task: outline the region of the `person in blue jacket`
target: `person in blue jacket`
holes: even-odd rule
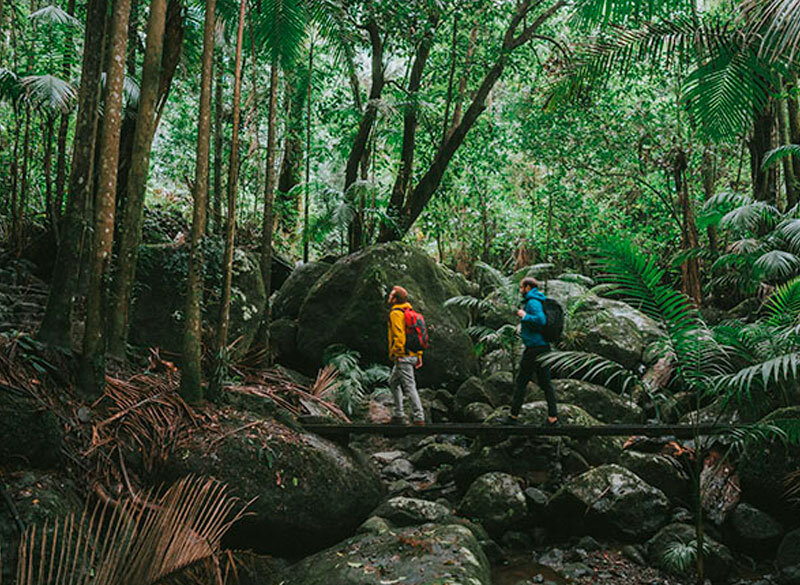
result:
[[[558,418],[555,394],[551,382],[551,375],[549,366],[540,363],[538,357],[550,351],[550,344],[543,338],[542,329],[547,321],[543,308],[543,301],[547,298],[539,290],[539,283],[535,278],[525,277],[520,284],[520,292],[524,300],[524,309],[520,309],[517,313],[521,320],[520,334],[525,348],[520,364],[511,409],[512,422],[515,421],[521,409],[529,381],[535,373],[539,385],[544,392],[548,406],[547,425],[558,424]]]

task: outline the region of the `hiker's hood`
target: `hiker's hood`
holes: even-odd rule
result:
[[[546,299],[546,296],[542,293],[537,288],[533,287],[524,297],[526,301],[535,299],[536,300],[542,301]]]

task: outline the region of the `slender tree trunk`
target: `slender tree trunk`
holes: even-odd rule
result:
[[[448,75],[447,93],[444,117],[443,118],[443,123],[441,143],[446,139],[449,122],[450,110],[453,94],[453,89],[457,58],[458,19],[458,13],[454,13],[453,17],[452,34],[450,57],[450,67]]]
[[[793,86],[789,92],[789,96],[787,100],[789,134],[789,141],[793,144],[800,144],[800,109],[798,108],[797,91],[799,91],[797,78],[796,74],[793,78]],[[796,181],[800,181],[800,156],[795,155],[791,157],[794,177]],[[800,194],[800,185],[797,185],[796,191],[796,195]],[[795,204],[798,202],[796,198]]]
[[[45,189],[45,216],[48,225],[54,229],[57,229],[53,197],[52,164],[52,157],[55,119],[50,115],[47,115],[44,124],[45,130],[44,153],[44,165],[43,165]]]
[[[695,220],[693,204],[686,179],[687,159],[684,151],[680,148],[675,154],[675,158],[673,166],[673,173],[679,206],[682,212],[682,229],[681,250],[686,251],[696,249],[699,244],[699,239]],[[702,298],[699,265],[699,259],[695,256],[691,256],[681,265],[682,279],[682,292],[694,300],[698,307],[702,302]]]
[[[710,148],[706,147],[703,153],[702,174],[704,193],[706,202],[714,195],[716,180],[715,158]],[[709,241],[709,248],[712,254],[716,254],[719,248],[717,227],[710,224],[707,228],[707,234]]]
[[[383,65],[383,43],[377,23],[372,17],[367,23],[366,28],[369,35],[372,49],[371,68],[372,83],[369,98],[347,161],[345,176],[344,194],[346,198],[351,197],[350,189],[357,180],[359,166],[366,150],[370,134],[378,113],[378,104],[385,81]],[[360,213],[356,212],[348,228],[348,245],[351,252],[360,248],[363,237],[363,218]]]
[[[772,137],[775,119],[772,101],[769,106],[754,114],[752,135],[748,144],[750,154],[752,187],[754,200],[776,204],[776,167],[765,170],[762,168],[763,159],[767,152],[773,148],[773,141]]]
[[[314,50],[314,44],[312,39],[309,55],[307,97],[306,126],[305,165],[305,198],[303,208],[304,217],[303,222],[303,261],[308,263],[309,257],[309,226],[310,204],[310,170],[312,111],[312,101]],[[357,91],[355,95],[359,95]]]
[[[265,356],[267,363],[271,363],[271,358],[269,332],[271,308],[269,302],[271,291],[272,253],[274,203],[275,189],[275,162],[278,84],[278,64],[276,59],[271,66],[267,146],[266,179],[262,231],[261,260],[261,269],[267,301],[262,326],[266,351]]]
[[[215,91],[214,139],[214,186],[213,209],[213,221],[214,231],[218,233],[222,232],[222,198],[223,184],[222,180],[223,166],[223,95],[224,73],[224,58],[221,47],[217,52]]]
[[[211,118],[211,100],[212,68],[214,57],[215,27],[215,0],[206,0],[202,59],[201,90],[199,109],[198,132],[194,188],[194,199],[193,218],[190,241],[190,251],[185,313],[186,326],[184,331],[180,394],[188,402],[197,402],[203,399],[202,382],[202,318],[201,309],[203,294],[203,246],[206,224],[206,200],[208,196],[209,161]]]
[[[11,164],[11,191],[9,199],[9,210],[12,220],[11,239],[13,243],[13,237],[16,224],[17,211],[19,196],[19,167],[18,160],[20,137],[20,129],[19,116],[18,112],[14,109],[14,137],[13,152]]]
[[[286,89],[287,116],[286,131],[284,139],[283,157],[281,162],[276,195],[281,202],[280,209],[293,210],[281,217],[281,224],[282,230],[290,240],[296,235],[298,224],[298,218],[297,214],[302,206],[302,200],[296,188],[302,181],[303,174],[304,119],[304,109],[307,93],[306,83],[308,78],[304,67],[297,67],[293,72],[284,72],[287,78]]]
[[[453,131],[461,122],[463,111],[463,105],[467,91],[473,56],[476,48],[479,29],[478,23],[471,28],[466,55],[464,69],[459,80],[459,86],[452,122],[445,134],[447,139]],[[445,120],[446,125],[449,120]]]
[[[30,105],[26,105],[25,112],[25,123],[22,154],[21,183],[18,210],[16,217],[16,223],[14,232],[15,236],[16,255],[19,257],[22,253],[25,210],[27,202],[28,182],[28,173],[30,158],[30,117],[31,119]]]
[[[71,169],[69,180],[69,195],[65,231],[61,239],[44,317],[38,333],[39,339],[47,343],[68,348],[71,344],[70,334],[73,303],[80,266],[81,237],[86,219],[85,212],[92,189],[94,157],[104,37],[104,25],[108,4],[108,0],[89,0],[87,11],[86,32],[80,85],[78,95],[78,104]]]
[[[57,145],[55,191],[55,204],[56,219],[60,221],[63,211],[66,177],[66,152],[70,115],[68,112],[61,115],[57,141]],[[71,28],[67,33],[62,73],[63,79],[70,79],[72,67],[71,65],[72,51],[74,51]],[[68,14],[74,15],[75,11],[75,0],[69,0],[67,10]]]
[[[235,59],[232,134],[232,139],[227,190],[228,205],[225,241],[225,252],[223,262],[223,288],[221,297],[216,339],[217,363],[216,371],[220,373],[222,362],[226,360],[231,298],[233,256],[234,252],[236,219],[236,200],[239,168],[238,159],[242,65],[242,50],[246,0],[241,0],[240,6]],[[212,379],[209,389],[210,397],[215,398],[220,389],[222,381],[218,375]]]
[[[155,109],[158,93],[164,34],[167,0],[151,0],[139,100],[127,188],[122,215],[118,256],[118,265],[113,292],[114,308],[110,316],[109,353],[116,358],[124,359],[127,343],[132,289],[134,281],[142,228],[142,220],[155,118]]]
[[[97,192],[94,213],[94,230],[88,265],[89,284],[87,296],[87,313],[79,375],[79,386],[83,393],[89,396],[97,396],[103,391],[105,376],[104,314],[103,306],[105,299],[105,282],[110,264],[113,241],[116,195],[117,169],[119,154],[119,134],[122,123],[124,70],[130,7],[130,0],[115,0],[109,42],[110,57],[106,81],[103,130],[98,148],[100,154]]]
[[[798,191],[797,178],[794,172],[793,162],[791,157],[783,158],[783,168],[787,209],[792,208],[798,200]],[[776,104],[777,113],[778,135],[779,141],[781,145],[790,144],[790,132],[788,122],[788,100],[784,99],[779,99]]]

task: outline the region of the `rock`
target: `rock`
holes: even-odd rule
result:
[[[424,364],[418,373],[420,387],[456,386],[478,370],[471,340],[465,331],[466,317],[458,308],[443,306],[446,299],[463,294],[463,282],[417,249],[396,242],[370,247],[337,261],[310,290],[300,309],[299,317],[298,346],[311,369],[321,365],[324,350],[331,344],[340,343],[359,352],[365,363],[386,363],[386,326],[387,315],[386,296],[393,285],[403,285],[409,292],[413,306],[423,313],[431,333],[431,348],[425,352]]]
[[[293,270],[281,287],[277,290],[272,301],[272,313],[273,319],[287,318],[292,320],[297,319],[301,306],[309,291],[324,274],[331,268],[331,263],[321,262],[311,262],[301,265]]]
[[[669,524],[663,528],[647,542],[648,559],[650,564],[666,571],[687,576],[693,575],[695,570],[693,565],[688,567],[683,573],[676,569],[665,557],[671,545],[678,543],[687,544],[695,540],[695,528],[687,524]],[[714,583],[724,583],[728,576],[733,565],[733,557],[727,548],[707,535],[703,538],[708,550],[704,560],[705,575]]]
[[[428,525],[404,528],[380,534],[367,533],[354,536],[326,550],[304,559],[277,576],[276,582],[286,585],[375,585],[379,583],[395,583],[405,585],[432,585],[436,584],[491,585],[489,562],[475,537],[468,528],[454,524],[444,525]]]
[[[290,319],[283,318],[270,322],[270,344],[276,361],[287,366],[297,368],[302,366],[302,360],[298,351],[297,344],[297,325],[295,321]]]
[[[453,478],[459,488],[465,491],[479,476],[492,472],[501,472],[524,478],[527,483],[539,485],[544,484],[556,477],[558,462],[556,441],[543,441],[518,437],[511,437],[497,444],[484,446],[456,462],[453,468]]]
[[[463,410],[462,418],[468,422],[474,422],[481,423],[494,412],[494,408],[487,404],[482,402],[470,402]]]
[[[72,481],[58,473],[25,470],[16,472],[4,473],[0,467],[0,483],[17,512],[22,523],[27,527],[37,526],[37,537],[47,520],[50,526],[48,533],[52,535],[52,523],[57,518],[61,523],[69,513],[75,513],[78,517],[83,507],[77,489]],[[13,579],[17,556],[17,547],[22,534],[6,502],[0,499],[0,544],[0,565],[2,569],[0,579],[4,583],[14,583]]]
[[[604,387],[579,380],[567,379],[553,380],[553,386],[558,400],[566,403],[578,405],[598,420],[607,423],[635,423],[643,421],[643,414],[641,408],[633,402],[624,398]]]
[[[347,449],[314,435],[292,429],[274,420],[228,409],[219,412],[218,428],[194,432],[185,447],[174,451],[157,480],[171,481],[189,474],[213,476],[229,485],[234,494],[246,502],[256,498],[248,508],[249,515],[232,527],[226,538],[226,546],[290,557],[316,551],[349,535],[367,518],[383,497],[383,488],[375,468],[357,452]]]
[[[496,406],[508,404],[511,404],[516,385],[511,372],[502,371],[493,373],[486,378],[483,383],[493,400],[492,404]],[[530,392],[531,396],[534,393]]]
[[[171,246],[143,246],[140,252],[136,276],[136,294],[132,310],[130,340],[132,344],[150,347],[155,346],[172,352],[181,353],[183,340],[186,280],[188,261],[188,246]],[[264,284],[261,275],[259,259],[256,254],[236,248],[234,258],[229,341],[239,339],[235,347],[234,356],[242,356],[247,352],[258,331],[266,304]],[[221,291],[221,248],[218,254],[206,255],[206,290]],[[204,313],[212,319],[217,319],[219,297],[206,299],[206,309]],[[280,263],[273,262],[273,284],[277,287],[285,276]]]
[[[459,506],[459,514],[476,519],[493,535],[498,535],[514,527],[527,513],[527,506],[524,494],[517,481],[514,477],[505,473],[494,472],[482,475],[474,481],[467,491]]]
[[[639,540],[650,536],[668,521],[669,515],[669,501],[663,493],[647,484],[631,472],[617,465],[603,465],[571,479],[551,498],[549,507],[552,518],[559,523],[559,528],[585,534],[586,527],[602,534],[632,540]]]
[[[580,453],[593,465],[615,462],[623,449],[624,437],[608,437],[604,436],[578,440],[570,439],[564,441],[566,445]],[[558,404],[559,421],[566,425],[590,426],[599,425],[599,421],[578,406],[567,404]],[[547,419],[547,406],[545,401],[538,401],[523,405],[520,415],[521,422],[525,424],[540,425]],[[552,442],[559,439],[552,438]]]
[[[386,519],[394,525],[399,526],[419,525],[427,523],[443,523],[452,516],[451,510],[441,504],[420,499],[401,497],[394,497],[384,502],[374,510],[373,515]]]
[[[503,548],[514,551],[522,551],[529,552],[533,547],[533,543],[530,537],[523,532],[515,531],[508,531],[501,537],[501,544]]]
[[[561,281],[575,283],[588,288],[595,286],[595,283],[593,279],[584,275],[573,273],[564,273],[557,276],[556,279]]]
[[[624,450],[617,461],[619,465],[626,468],[634,473],[647,483],[659,489],[671,500],[684,502],[688,501],[690,489],[690,477],[678,461],[671,457],[653,453],[644,453],[632,450]]]
[[[63,433],[57,416],[24,391],[13,391],[8,388],[0,387],[0,443],[0,464],[14,467],[22,465],[42,468],[55,467],[61,460],[61,450],[63,442]]]
[[[547,281],[544,292],[547,296],[556,300],[565,310],[569,308],[577,301],[590,297],[594,297],[593,293],[590,293],[588,288],[578,283],[555,279]]]
[[[769,515],[746,503],[740,502],[727,518],[728,528],[735,546],[744,552],[749,556],[758,557],[772,556],[784,533],[784,529],[779,522]]]
[[[390,463],[398,459],[406,457],[407,455],[406,451],[394,450],[390,451],[373,453],[372,458],[380,465],[385,465]]]
[[[550,496],[544,491],[534,487],[527,487],[524,492],[529,510],[533,512],[544,510],[548,502]]]
[[[391,526],[389,524],[384,518],[377,516],[370,516],[357,530],[358,534],[366,533],[375,534],[382,534],[391,530]]]
[[[647,564],[644,556],[639,547],[632,545],[624,545],[621,550],[622,554],[628,559],[640,566],[646,566]]]
[[[459,446],[447,443],[431,443],[426,445],[417,451],[410,457],[409,461],[415,466],[422,469],[434,469],[443,464],[451,464],[468,455],[469,451]]]
[[[800,529],[796,529],[787,533],[783,538],[777,550],[776,561],[777,566],[782,569],[789,567],[800,567]]]
[[[778,439],[768,442],[748,442],[741,454],[737,468],[742,488],[742,499],[756,507],[782,519],[797,521],[800,514],[797,503],[787,496],[784,480],[788,475],[800,467],[800,445],[785,445]],[[800,419],[800,405],[777,410],[761,420],[762,425],[780,419]]]
[[[456,391],[454,400],[456,409],[461,412],[464,412],[467,406],[472,403],[484,403],[493,406],[498,406],[495,401],[495,397],[493,397],[479,377],[473,376],[464,381]]]
[[[579,579],[595,574],[594,573],[593,569],[584,563],[574,562],[563,564],[561,572],[568,580]]]
[[[730,408],[731,404],[722,397],[699,410],[694,410],[684,413],[679,419],[679,424],[735,424],[740,422],[740,416],[737,410]]]
[[[582,537],[578,540],[577,546],[582,549],[588,552],[595,552],[603,549],[603,547],[597,540],[592,537],[587,535]]]
[[[414,473],[414,467],[407,459],[401,458],[393,461],[384,467],[381,471],[381,475],[390,479],[407,479],[410,475]]]

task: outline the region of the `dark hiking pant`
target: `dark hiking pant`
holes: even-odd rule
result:
[[[550,351],[550,346],[545,346],[534,346],[526,347],[522,357],[516,382],[516,388],[512,399],[511,414],[515,416],[519,414],[525,397],[527,385],[535,373],[539,387],[544,391],[548,407],[548,416],[557,417],[556,397],[551,382],[551,374],[549,366],[541,364],[536,358]]]

